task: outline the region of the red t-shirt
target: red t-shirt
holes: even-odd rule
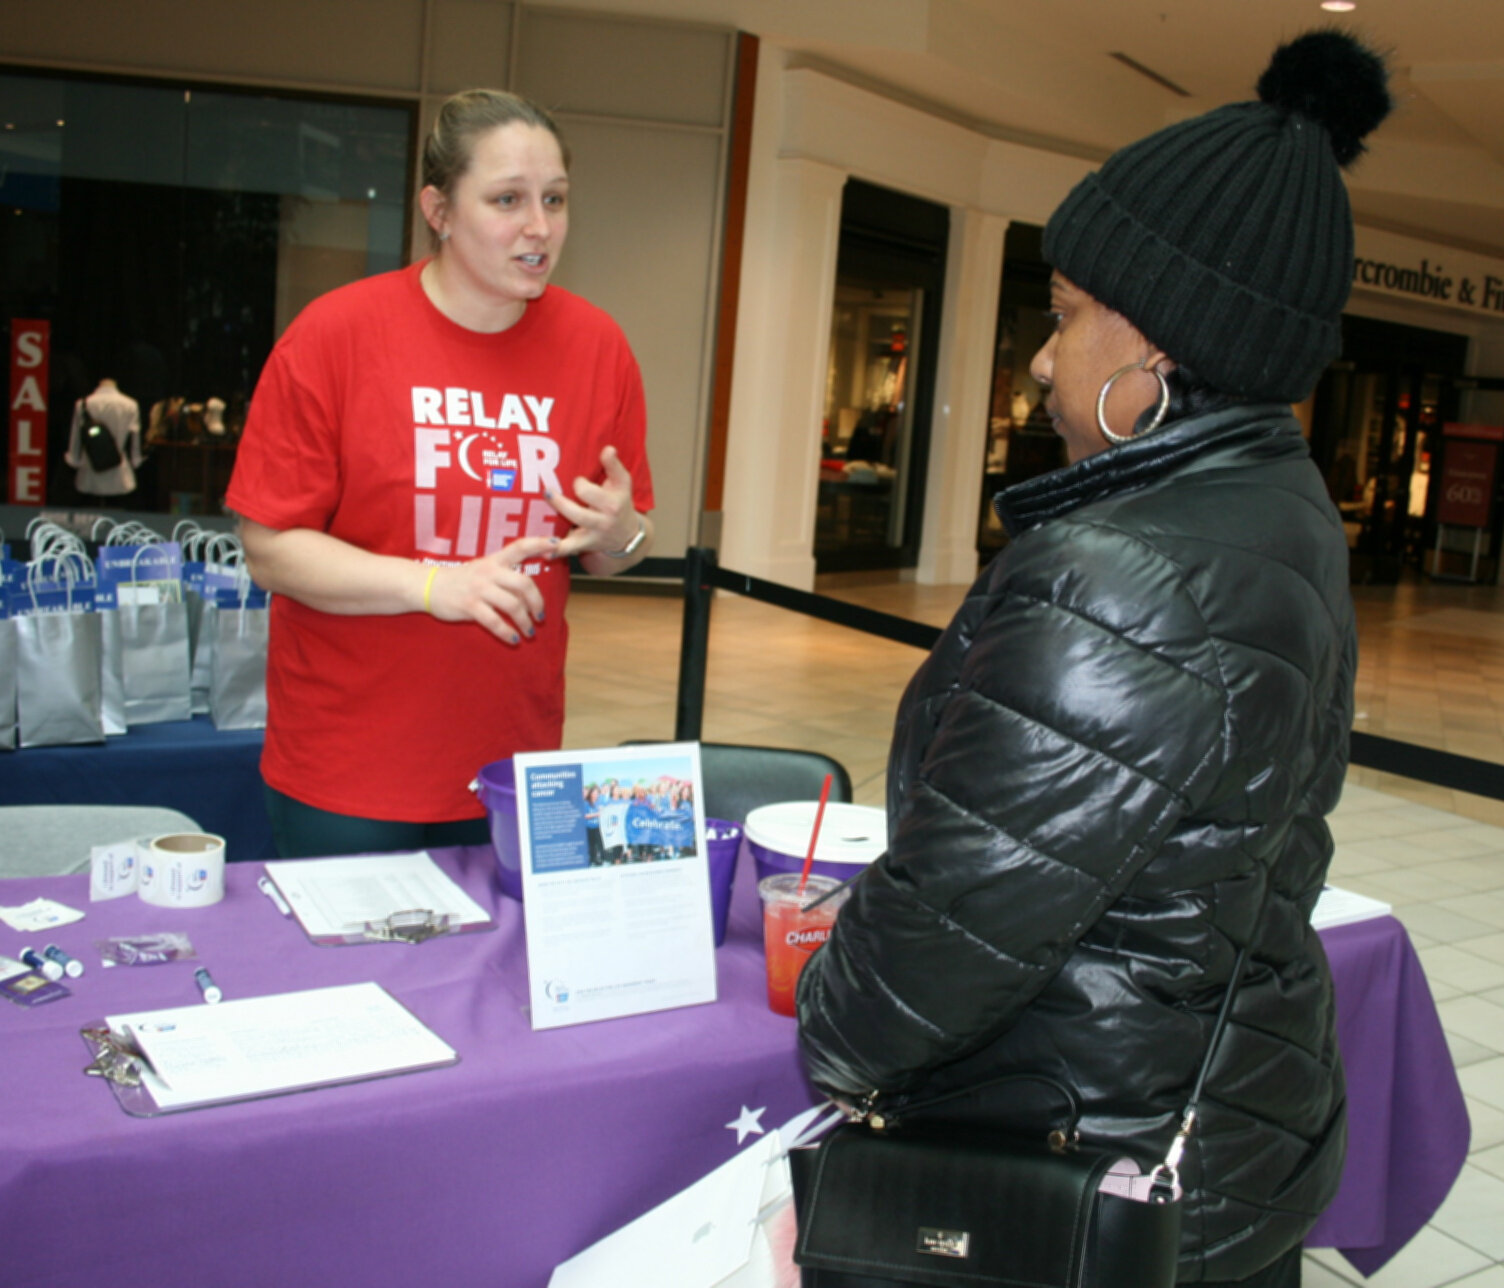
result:
[[[605,312],[552,285],[510,330],[491,336],[465,330],[438,312],[420,287],[421,263],[342,287],[307,306],[277,343],[258,382],[226,501],[231,511],[273,529],[321,530],[368,551],[438,563],[456,563],[496,549],[522,534],[566,534],[569,525],[543,499],[550,488],[572,496],[576,476],[601,480],[600,451],[613,444],[634,481],[634,506],[644,513],[653,507],[640,373],[623,334]],[[273,596],[267,679],[268,721],[262,769],[267,784],[305,803],[334,812],[395,821],[445,821],[484,813],[468,786],[482,766],[516,752],[558,748],[562,737],[568,570],[564,562],[530,565],[547,607],[535,636],[511,648],[474,623],[442,623],[427,615],[349,616],[326,614],[283,596]]]

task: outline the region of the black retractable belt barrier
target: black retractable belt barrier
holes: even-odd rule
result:
[[[675,733],[678,740],[699,740],[702,728],[713,590],[721,589],[782,608],[927,651],[942,635],[940,628],[718,567],[715,550],[692,546],[684,559],[648,559],[623,575],[664,579],[683,577],[684,607]],[[1350,764],[1475,795],[1504,801],[1504,765],[1356,731],[1351,734]]]
[[[1355,731],[1351,734],[1350,760],[1352,764],[1475,795],[1504,800],[1504,765],[1476,759],[1366,733]]]

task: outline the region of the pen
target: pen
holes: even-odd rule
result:
[[[280,913],[284,916],[290,916],[292,911],[273,881],[268,876],[264,875],[257,880],[258,887],[274,904]]]
[[[19,955],[22,962],[26,965],[42,975],[47,980],[55,982],[63,977],[64,969],[58,962],[47,959],[30,947],[23,947]]]
[[[195,980],[199,987],[206,1003],[211,1004],[218,1003],[222,998],[222,993],[219,987],[215,984],[206,968],[200,967],[195,972]]]
[[[84,973],[84,967],[82,963],[55,944],[47,944],[42,951],[42,956],[61,967],[67,976],[76,978]]]

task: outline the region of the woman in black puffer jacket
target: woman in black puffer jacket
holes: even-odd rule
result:
[[[1343,34],[1321,31],[1280,49],[1259,85],[1260,102],[1233,105],[1166,129],[1118,153],[1070,194],[1045,230],[1057,330],[1032,363],[1071,464],[1002,493],[995,504],[1013,540],[978,581],[900,702],[888,774],[890,849],[864,876],[799,984],[800,1038],[813,1081],[844,1102],[872,1096],[890,1113],[959,1090],[949,1115],[1012,1123],[1023,1111],[1016,1093],[984,1086],[1010,1073],[1045,1074],[1076,1091],[1084,1141],[1117,1144],[1149,1167],[1165,1155],[1243,944],[1250,959],[1180,1175],[1187,1188],[1179,1281],[1279,1286],[1299,1283],[1299,1241],[1336,1190],[1345,1148],[1344,1096],[1327,965],[1309,920],[1333,850],[1325,819],[1344,782],[1356,657],[1344,533],[1288,404],[1305,396],[1336,352],[1353,263],[1352,221],[1340,172],[1389,107],[1383,62]]]

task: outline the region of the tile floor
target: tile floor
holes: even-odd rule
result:
[[[1305,1288],[1371,1283],[1376,1288],[1504,1288],[1504,803],[1354,768],[1335,820],[1334,882],[1390,903],[1408,929],[1425,965],[1471,1110],[1473,1137],[1470,1158],[1450,1197],[1427,1228],[1390,1264],[1367,1281],[1333,1251],[1307,1254]],[[815,749],[837,756],[851,771],[858,802],[883,805],[886,750],[892,711],[921,654],[912,649],[722,592],[713,609],[702,738]],[[1356,727],[1372,733],[1504,763],[1504,589],[1434,583],[1417,578],[1396,587],[1355,587],[1361,640]],[[566,746],[610,746],[626,739],[673,737],[682,604],[675,596],[582,592],[572,599]],[[965,587],[924,587],[889,577],[822,578],[820,591],[936,626],[948,620]]]

